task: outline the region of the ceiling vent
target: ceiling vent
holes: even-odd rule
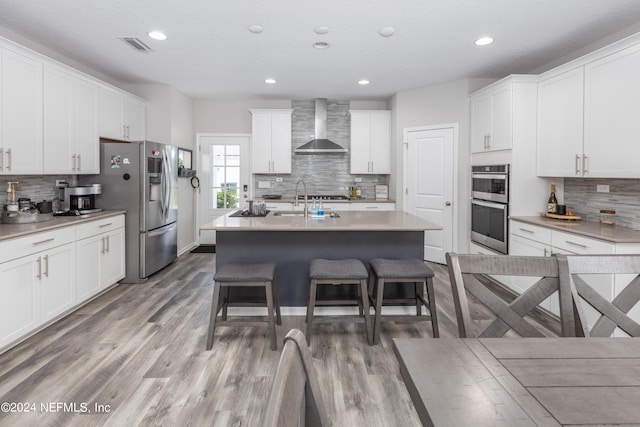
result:
[[[152,51],[152,49],[138,38],[136,37],[125,37],[127,36],[118,38],[130,46],[134,49],[139,52],[146,53],[148,53]]]

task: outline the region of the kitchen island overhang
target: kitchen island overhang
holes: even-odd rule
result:
[[[340,217],[313,218],[302,215],[276,215],[272,212],[265,217],[238,218],[227,215],[216,219],[200,229],[216,231],[216,264],[237,261],[265,261],[276,262],[278,266],[276,277],[282,306],[302,307],[307,305],[309,286],[309,264],[313,258],[338,259],[352,258],[361,260],[368,268],[368,261],[373,258],[389,258],[393,259],[410,258],[424,259],[424,231],[441,230],[440,226],[413,215],[400,211],[367,212],[363,211],[339,212]],[[323,286],[319,292],[319,298],[350,298],[355,290],[344,286],[335,287]],[[390,298],[401,298],[413,296],[413,288],[410,283],[388,288]],[[256,299],[264,298],[257,289],[245,288],[231,294],[231,298]]]

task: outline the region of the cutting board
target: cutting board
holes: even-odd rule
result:
[[[577,215],[562,215],[550,213],[541,213],[541,215],[548,218],[566,220],[581,220],[582,218],[581,216]]]

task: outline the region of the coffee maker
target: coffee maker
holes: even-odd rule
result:
[[[101,194],[101,184],[94,184],[89,186],[69,187],[64,188],[64,199],[60,203],[60,208],[63,212],[68,211],[76,211],[80,214],[88,214],[102,211],[102,209],[96,207],[96,195]]]

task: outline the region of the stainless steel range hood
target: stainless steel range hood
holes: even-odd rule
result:
[[[315,99],[315,139],[312,140],[302,145],[293,151],[297,154],[323,154],[346,153],[348,149],[346,149],[327,138],[327,100],[323,98]]]

